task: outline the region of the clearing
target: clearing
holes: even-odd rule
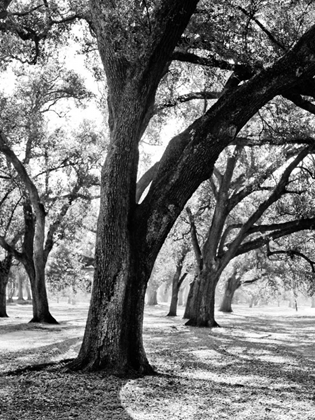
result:
[[[10,318],[0,320],[0,420],[66,420],[70,419],[95,420],[212,420],[216,419],[251,420],[306,420],[315,419],[315,309],[302,308],[296,313],[292,309],[281,307],[250,308],[235,305],[233,314],[226,315],[217,312],[217,319],[222,328],[210,330],[186,327],[181,317],[166,318],[167,306],[146,307],[144,334],[145,345],[150,360],[160,375],[127,380],[102,374],[88,374],[66,373],[60,364],[38,371],[11,372],[28,365],[73,358],[77,354],[83,334],[88,305],[82,303],[75,306],[63,304],[51,304],[51,312],[61,323],[55,326],[26,324],[31,317],[31,307],[27,305],[9,305],[8,310]]]

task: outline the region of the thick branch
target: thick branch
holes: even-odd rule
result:
[[[242,244],[237,250],[235,256],[241,255],[247,252],[261,247],[265,245],[272,240],[274,240],[291,234],[300,231],[310,229],[315,229],[315,218],[311,218],[307,219],[297,220],[291,222],[283,223],[280,229],[281,224],[278,224],[279,228],[265,235],[262,235],[254,240],[248,241]]]
[[[17,260],[19,260],[21,259],[23,255],[15,249],[14,244],[13,246],[8,243],[3,236],[0,236],[0,246],[4,249],[9,253],[13,255]]]
[[[198,99],[201,100],[209,100],[218,99],[221,93],[220,92],[210,91],[201,91],[197,92],[191,92],[187,94],[182,95],[161,104],[155,105],[153,113],[156,114],[166,108],[171,108],[183,103]]]
[[[9,141],[1,129],[0,131],[0,150],[10,161],[14,167],[25,187],[29,193],[32,204],[34,207],[37,217],[40,217],[44,211],[43,206],[40,201],[40,198],[36,187],[29,176],[23,164],[18,158],[13,151],[8,145]]]
[[[301,252],[296,250],[283,250],[271,251],[270,248],[269,243],[267,243],[267,255],[268,257],[274,255],[279,255],[283,254],[288,255],[292,260],[294,255],[302,258],[306,260],[310,265],[313,273],[315,273],[315,261],[312,261],[311,259]]]
[[[258,110],[275,96],[281,94],[298,85],[304,80],[309,80],[311,76],[315,74],[315,25],[309,31],[305,33],[293,48],[271,66],[262,70],[228,94],[222,95],[214,105],[201,117],[192,124],[183,132],[171,140],[160,162],[158,173],[153,181],[146,197],[137,210],[137,223],[144,224],[143,232],[151,232],[146,236],[148,246],[154,250],[154,255],[159,249],[155,245],[160,243],[166,237],[166,233],[170,228],[192,194],[200,184],[211,176],[214,164],[219,154],[226,146],[234,141],[238,132]]]

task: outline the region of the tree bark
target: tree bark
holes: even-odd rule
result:
[[[194,310],[194,305],[195,295],[197,291],[197,284],[199,281],[199,276],[197,275],[195,275],[194,279],[190,284],[185,310],[184,314],[183,319],[188,319],[193,316]]]
[[[230,313],[233,312],[232,309],[232,302],[234,295],[235,291],[240,287],[241,283],[240,279],[234,272],[233,275],[227,279],[224,295],[219,310],[226,313]]]
[[[148,361],[143,347],[142,334],[143,316],[146,286],[142,279],[147,277],[152,267],[148,267],[140,257],[130,254],[129,259],[129,264],[122,267],[108,266],[107,275],[104,283],[104,277],[100,275],[95,275],[91,298],[94,303],[90,308],[83,343],[78,358],[69,367],[73,369],[94,370],[103,369],[112,373],[125,375],[129,372],[137,372],[143,374],[153,374],[154,372]],[[112,290],[110,294],[106,295],[100,291],[105,290],[112,285]],[[115,283],[111,284],[114,277],[116,279]]]
[[[206,262],[202,271],[199,277],[194,295],[194,298],[192,302],[192,312],[190,315],[188,320],[185,325],[189,326],[204,327],[212,328],[220,326],[215,319],[215,292],[217,283],[219,279],[218,273],[215,270],[208,268]]]
[[[7,317],[8,317],[6,310],[6,288],[8,283],[10,270],[11,269],[12,261],[12,254],[8,254],[1,262],[0,260],[0,318]]]

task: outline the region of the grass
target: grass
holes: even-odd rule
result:
[[[257,420],[267,419],[282,420],[292,419],[315,420],[315,309],[304,308],[297,313],[287,308],[247,308],[235,305],[235,313],[228,315],[217,313],[217,319],[222,328],[210,330],[186,327],[181,317],[171,318],[165,317],[168,308],[164,305],[146,309],[144,333],[145,346],[150,360],[160,375],[127,380],[102,374],[78,374],[66,372],[61,365],[48,366],[45,370],[20,372],[14,375],[8,375],[9,371],[31,364],[52,362],[75,357],[80,347],[87,311],[87,304],[81,304],[74,307],[66,305],[52,305],[52,313],[61,323],[57,326],[38,326],[26,323],[30,318],[31,308],[25,305],[15,305],[8,308],[10,319],[0,319],[0,420],[22,419],[33,420],[73,419],[162,420],[210,419]]]

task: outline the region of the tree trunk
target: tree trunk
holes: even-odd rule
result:
[[[183,319],[188,319],[192,316],[193,312],[193,305],[195,290],[197,288],[198,276],[195,276],[193,281],[190,283],[189,290],[187,298],[185,310],[184,314]]]
[[[172,280],[172,291],[170,308],[169,312],[166,316],[177,316],[177,310],[178,296],[179,290],[188,273],[186,272],[181,276],[182,269],[184,264],[184,261],[190,249],[190,248],[186,242],[183,243],[176,261],[176,268],[175,273]]]
[[[24,266],[29,278],[31,286],[32,297],[33,313],[33,317],[30,321],[31,323],[33,322],[53,324],[59,324],[56,320],[51,314],[49,310],[49,306],[45,282],[45,264],[40,264],[37,268],[36,273],[33,263],[28,261],[29,262],[24,262]]]
[[[132,372],[137,372],[143,374],[153,374],[154,372],[148,361],[143,347],[142,330],[146,285],[150,271],[145,265],[140,266],[132,254],[124,265],[117,258],[116,262],[117,266],[109,266],[105,279],[96,267],[91,299],[94,303],[90,307],[83,343],[77,359],[69,366],[74,370],[80,369],[86,371],[103,369],[111,373],[123,375]],[[101,291],[106,290],[111,283],[112,279],[116,280],[112,287],[112,294],[105,296]]]
[[[180,287],[182,284],[188,273],[183,273],[185,274],[181,277],[180,278],[181,271],[181,267],[177,267],[177,269],[173,278],[172,287],[172,291],[171,302],[169,312],[166,316],[177,316],[177,312],[178,296]]]
[[[18,301],[24,301],[23,292],[23,278],[19,272],[18,274]]]
[[[33,313],[33,317],[30,322],[56,324],[58,323],[54,317],[50,314],[46,287],[45,278],[45,269],[46,261],[44,256],[43,241],[45,230],[45,214],[35,220],[30,202],[25,202],[23,208],[24,212],[25,230],[23,246],[23,253],[20,259],[29,277],[32,295]]]
[[[8,317],[6,310],[6,288],[8,283],[10,270],[11,269],[12,261],[12,256],[13,255],[9,254],[1,261],[0,262],[0,318],[7,317]]]
[[[131,371],[143,374],[153,373],[153,369],[149,364],[144,350],[142,338],[142,326],[146,287],[158,251],[150,254],[144,247],[146,243],[138,223],[133,222],[132,216],[136,207],[135,199],[136,177],[138,158],[138,148],[131,144],[131,140],[136,136],[132,129],[134,122],[129,122],[127,117],[134,118],[134,112],[127,112],[124,118],[120,121],[111,137],[111,143],[102,172],[101,191],[101,200],[96,242],[94,279],[90,307],[83,342],[77,359],[69,366],[73,369],[88,370],[97,370],[102,369],[113,373],[126,374]],[[124,108],[134,110],[136,106],[124,104]],[[122,129],[119,125],[124,125],[123,129],[124,137],[120,138]]]
[[[226,283],[226,285],[224,295],[219,310],[226,313],[230,313],[233,312],[232,309],[232,302],[235,291],[241,286],[240,278],[235,275],[235,273],[230,277],[229,277]]]
[[[147,302],[146,302],[148,306],[154,306],[158,304],[157,297],[157,289],[151,288],[153,287],[148,286],[147,290],[146,291]]]
[[[215,292],[217,283],[219,279],[219,274],[215,271],[208,268],[205,263],[199,279],[199,280],[196,284],[191,305],[192,311],[188,320],[185,325],[189,326],[206,327],[213,328],[219,326],[215,319]]]
[[[8,317],[6,310],[6,288],[8,279],[5,279],[1,273],[0,282],[0,318],[7,317]]]

